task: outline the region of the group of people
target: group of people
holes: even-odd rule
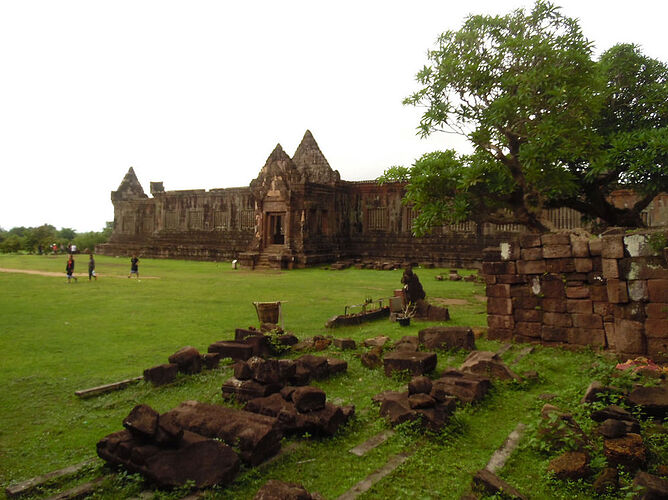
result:
[[[70,283],[73,278],[76,283],[78,280],[74,273],[75,263],[73,255],[70,253],[66,264],[67,282]],[[131,259],[131,268],[128,277],[130,279],[134,274],[139,282],[139,273],[138,268],[139,260],[137,256],[133,255]],[[95,261],[92,252],[89,257],[88,266],[88,273],[89,281],[94,279],[97,280],[97,276],[95,270]]]

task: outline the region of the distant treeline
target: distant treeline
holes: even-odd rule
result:
[[[9,230],[0,229],[0,252],[5,253],[25,252],[30,253],[39,253],[40,249],[44,253],[53,253],[53,244],[57,245],[58,252],[67,252],[68,245],[76,245],[78,252],[88,251],[92,252],[97,244],[107,242],[112,232],[114,222],[107,222],[105,228],[99,232],[94,231],[81,233],[77,233],[74,229],[68,228],[57,230],[54,226],[47,224],[37,227],[15,227]]]

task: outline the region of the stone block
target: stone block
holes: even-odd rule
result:
[[[613,314],[616,319],[626,319],[635,321],[644,322],[646,318],[644,307],[644,303],[638,302],[631,302],[633,303],[621,304],[613,304]]]
[[[492,328],[513,329],[515,325],[514,320],[512,315],[487,315],[488,327]]]
[[[491,274],[495,275],[504,274],[515,274],[516,270],[515,261],[505,261],[501,262],[482,262],[482,270],[483,274]]]
[[[459,371],[465,373],[470,373],[487,377],[492,379],[507,380],[520,380],[520,377],[507,367],[498,354],[490,351],[473,351],[467,357],[461,365]]]
[[[629,266],[628,274],[631,279],[668,279],[668,267],[657,262],[656,259],[648,259],[644,261],[640,259],[634,259]]]
[[[632,301],[641,301],[645,302],[649,299],[647,281],[643,280],[633,280],[627,282],[627,286],[629,298]]]
[[[623,237],[620,233],[620,235],[607,235],[602,237],[601,256],[605,259],[620,259],[624,257],[624,246]]]
[[[595,256],[600,256],[602,253],[602,248],[603,244],[601,239],[600,238],[596,238],[588,241],[589,251],[590,255]]]
[[[546,298],[565,298],[565,285],[563,281],[557,276],[549,275],[540,280],[540,293]]]
[[[178,364],[180,373],[192,374],[199,373],[202,368],[202,362],[200,354],[198,350],[191,346],[185,346],[167,358],[170,363]]]
[[[645,234],[632,234],[623,237],[623,239],[626,250],[631,257],[643,257],[656,255],[649,243],[649,235]]]
[[[543,259],[550,259],[567,258],[572,256],[570,244],[565,245],[543,245]]]
[[[470,350],[475,349],[475,338],[472,329],[468,327],[431,327],[419,331],[418,334],[419,343],[424,345],[428,349],[447,349],[460,348]]]
[[[407,370],[412,376],[423,375],[431,372],[436,368],[437,360],[436,353],[427,352],[393,351],[385,355],[383,361],[385,374],[389,376],[395,371],[402,371]]]
[[[580,237],[574,234],[570,234],[570,242],[572,250],[573,256],[577,258],[589,257],[589,246],[587,238]]]
[[[612,336],[611,343],[614,345],[617,352],[629,354],[643,354],[645,350],[644,341],[644,323],[636,321],[621,319],[615,319],[614,328],[611,332]]]
[[[618,259],[612,259],[602,258],[602,273],[605,278],[611,278],[618,279],[620,275],[619,270],[619,263]]]
[[[513,309],[512,306],[512,300],[509,298],[492,297],[488,297],[487,304],[487,310],[488,314],[494,314],[507,315],[512,314]]]
[[[647,304],[645,308],[646,312],[647,318],[656,319],[668,319],[668,303],[661,303],[656,302]]]
[[[661,338],[668,339],[668,319],[645,319],[645,333],[648,338]]]
[[[123,426],[131,432],[136,437],[140,439],[145,439],[152,438],[156,432],[158,425],[159,414],[149,406],[144,404],[140,404],[135,406],[123,421]]]
[[[163,364],[144,370],[143,374],[144,380],[151,383],[155,386],[158,386],[173,382],[176,378],[178,370],[178,365],[170,363],[171,364]]]
[[[403,308],[403,297],[399,297],[393,296],[395,297],[390,297],[389,306],[390,304],[390,312],[402,312]]]
[[[543,311],[548,312],[557,312],[562,313],[567,311],[566,302],[563,298],[543,298],[541,306]]]
[[[565,291],[566,297],[569,299],[584,299],[590,297],[590,291],[588,286],[582,285],[576,285],[572,286],[568,285],[570,286],[566,286]]]
[[[512,339],[514,333],[513,329],[495,328],[488,328],[487,332],[487,336],[488,340],[508,341]]]
[[[208,352],[212,352],[219,353],[222,358],[231,358],[235,360],[247,360],[253,356],[253,346],[247,344],[242,342],[226,341],[220,341],[209,345]]]
[[[593,306],[593,313],[601,315],[603,317],[613,315],[614,311],[614,304],[607,302],[592,302]]]
[[[520,247],[522,248],[526,248],[541,247],[541,236],[536,234],[525,233],[520,235],[519,239]]]
[[[517,284],[515,285],[511,285],[510,292],[510,297],[519,297],[530,296],[531,294],[530,288],[525,284]]]
[[[589,329],[602,329],[603,327],[602,317],[600,315],[592,314],[572,314],[573,327]]]
[[[222,394],[223,398],[228,398],[233,396],[240,401],[247,401],[259,397],[264,397],[279,391],[281,388],[281,384],[262,384],[252,379],[246,380],[240,380],[233,377],[225,381],[222,386]]]
[[[651,302],[668,303],[668,279],[651,279],[647,281],[649,300]]]
[[[566,246],[570,246],[571,240],[569,233],[546,233],[541,235],[541,242],[543,246],[553,245]]]
[[[496,283],[509,284],[517,284],[524,283],[524,276],[516,274],[505,274],[501,275],[496,275]]]
[[[593,304],[591,300],[587,299],[567,299],[566,302],[566,311],[570,313],[587,314],[591,314],[593,311]]]
[[[665,418],[668,414],[668,385],[661,385],[648,387],[646,386],[637,386],[632,389],[628,396],[628,401],[632,404],[642,409],[648,415],[661,419]]]
[[[464,403],[475,403],[481,400],[487,393],[491,386],[490,379],[486,377],[472,374],[468,374],[453,370],[448,370],[441,378],[437,379],[432,382],[432,390],[430,394],[433,398],[440,402],[448,400],[451,397],[455,397]]]
[[[356,344],[354,340],[349,338],[334,338],[333,342],[335,347],[336,347],[343,350],[350,349],[356,349]]]
[[[521,249],[520,255],[520,259],[528,261],[543,260],[543,254],[542,247],[535,247],[529,248]]]
[[[535,260],[527,261],[521,260],[517,262],[517,273],[522,275],[533,274],[542,274],[546,272],[546,265],[544,260]]]
[[[575,272],[575,266],[573,258],[552,258],[550,259],[546,259],[546,272],[556,274],[567,273],[571,273]]]
[[[518,322],[515,329],[515,333],[522,336],[526,337],[535,338],[540,338],[542,333],[543,326],[538,322]]]
[[[598,302],[608,302],[608,297],[607,286],[602,284],[594,284],[589,287],[590,293],[590,297],[593,301]]]
[[[515,309],[513,312],[514,320],[517,322],[542,322],[542,317],[543,311],[535,309]]]
[[[543,325],[541,332],[541,339],[546,342],[559,342],[564,343],[568,342],[568,329],[564,327],[558,327]]]
[[[549,326],[568,327],[572,326],[572,319],[570,314],[564,313],[553,313],[545,312],[543,315],[543,323]]]
[[[296,409],[301,413],[309,412],[321,409],[325,407],[326,395],[324,391],[316,387],[308,386],[304,386],[296,389],[292,392],[291,397],[292,401],[295,405]]]
[[[423,376],[419,376],[413,378],[408,385],[408,391],[409,395],[417,394],[421,393],[428,394],[431,392],[432,386],[432,381],[430,378]]]
[[[593,262],[591,258],[573,258],[574,263],[575,271],[579,273],[590,273],[593,269]]]
[[[627,286],[627,282],[616,279],[612,279],[607,281],[607,289],[608,301],[612,303],[625,303],[629,301]]]
[[[519,309],[529,309],[542,308],[541,303],[541,299],[538,297],[518,297],[513,299],[513,306],[514,310]]]
[[[646,338],[647,348],[647,355],[653,360],[657,363],[668,363],[668,338],[665,337],[661,338]]]
[[[579,345],[587,345],[604,347],[606,344],[606,337],[604,329],[602,328],[582,328],[576,327],[567,329],[568,339],[568,344]]]
[[[486,290],[486,297],[496,297],[507,298],[511,296],[511,285],[507,284],[490,284],[492,285],[487,285]]]
[[[328,372],[330,376],[337,374],[346,372],[348,366],[346,361],[341,359],[335,358],[327,358]]]

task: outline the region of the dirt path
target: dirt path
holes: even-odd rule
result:
[[[0,272],[11,273],[18,273],[36,275],[54,277],[66,277],[65,272],[56,272],[42,271],[26,269],[20,269],[0,268]],[[98,273],[97,277],[125,278],[127,277],[124,275],[107,275]],[[161,279],[156,276],[147,276],[141,275],[139,279]],[[87,277],[87,273],[74,273],[74,276],[79,277]]]

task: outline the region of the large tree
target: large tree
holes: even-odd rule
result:
[[[542,209],[557,206],[570,206],[614,224],[629,214],[613,210],[605,198],[606,190],[622,183],[665,185],[666,177],[659,152],[665,147],[665,131],[657,134],[655,122],[646,126],[651,134],[639,134],[633,125],[622,136],[609,127],[628,111],[610,112],[610,102],[618,102],[619,88],[627,89],[628,83],[618,79],[618,88],[606,83],[612,76],[627,67],[609,56],[597,63],[592,58],[591,43],[584,37],[576,20],[566,17],[552,4],[538,0],[531,12],[517,10],[505,16],[469,16],[459,31],[449,31],[439,36],[437,48],[427,53],[431,63],[416,75],[422,88],[406,99],[404,103],[425,107],[418,129],[423,136],[439,131],[463,135],[472,143],[475,153],[461,158],[451,151],[426,155],[411,168],[393,167],[380,179],[408,181],[407,198],[419,211],[416,230],[421,233],[431,224],[456,221],[464,218],[501,223],[517,222],[537,231],[550,228]],[[666,96],[665,81],[652,88],[655,93],[652,106],[659,106],[658,95]],[[639,155],[650,143],[653,154]],[[642,105],[630,114],[642,116]],[[646,175],[649,164],[654,175]]]

